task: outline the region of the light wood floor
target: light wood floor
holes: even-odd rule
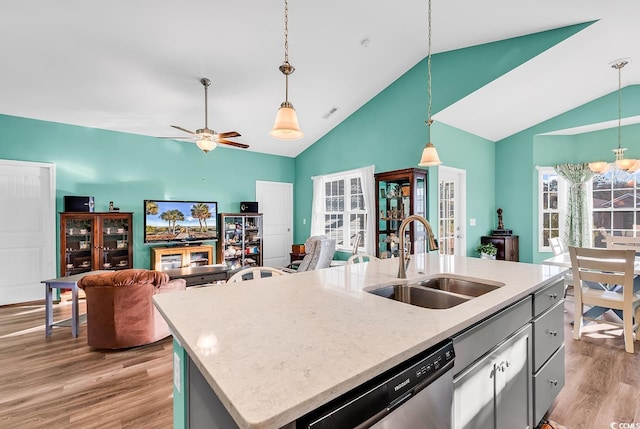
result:
[[[172,428],[172,343],[170,338],[151,345],[127,350],[108,352],[91,350],[86,344],[86,325],[82,325],[78,339],[73,339],[69,328],[54,327],[52,336],[46,340],[44,334],[44,305],[0,307],[0,428]],[[633,355],[624,352],[624,345],[618,329],[602,325],[591,325],[581,341],[571,340],[572,300],[570,296],[566,302],[565,323],[566,349],[566,384],[550,411],[549,417],[571,429],[590,429],[609,428],[611,422],[640,423],[640,341],[636,342],[637,353]],[[55,305],[54,320],[70,316],[70,304]],[[82,313],[85,304],[81,301]]]

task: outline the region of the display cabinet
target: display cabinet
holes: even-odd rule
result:
[[[377,218],[376,227],[376,256],[384,258],[398,255],[399,235],[398,231],[403,220],[410,215],[416,214],[426,218],[427,208],[427,182],[428,172],[422,169],[412,168],[379,173],[375,174],[376,204],[376,214]],[[426,239],[426,233],[423,225],[418,222],[414,222],[405,229],[405,242],[410,253],[414,253],[414,249],[425,249]]]
[[[497,250],[496,259],[517,262],[519,261],[519,236],[515,235],[502,236],[493,235],[489,236],[481,236],[481,244],[493,243]]]
[[[133,268],[132,235],[132,213],[117,213],[61,212],[60,217],[60,276],[67,276],[95,270],[113,270]]]
[[[262,240],[263,236],[262,223],[262,213],[221,213],[219,216],[220,242],[217,248],[217,255],[218,263],[223,263],[233,269],[249,266],[262,266],[263,261],[262,256]]]
[[[161,271],[173,269],[202,266],[203,265],[209,265],[213,263],[213,246],[209,245],[189,245],[185,246],[153,247],[150,249],[151,253],[150,257],[151,265],[151,269]]]

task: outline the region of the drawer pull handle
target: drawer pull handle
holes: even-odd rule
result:
[[[549,299],[557,299],[558,296],[557,293],[552,293],[554,294],[549,294],[547,295],[551,298]]]
[[[559,381],[554,379],[552,380],[548,380],[548,382],[554,386],[557,386],[558,382]]]
[[[550,335],[555,336],[553,337],[557,336],[558,332],[556,331],[547,330],[547,333]]]

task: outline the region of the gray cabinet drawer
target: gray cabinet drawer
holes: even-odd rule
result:
[[[538,372],[534,374],[534,426],[538,424],[550,407],[550,406],[564,385],[565,379],[565,365],[564,346],[563,344]]]
[[[562,300],[546,312],[533,320],[534,344],[534,372],[538,370],[547,360],[564,342],[564,300]]]
[[[485,320],[473,326],[467,330],[453,337],[454,348],[456,355],[454,367],[454,375],[467,367],[499,343],[526,324],[530,322],[531,318],[532,304],[532,298],[529,296],[499,312]]]
[[[534,317],[537,316],[564,298],[564,282],[562,278],[554,283],[538,291],[534,294],[533,313]]]

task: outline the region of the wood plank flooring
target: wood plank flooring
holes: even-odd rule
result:
[[[170,337],[152,345],[119,351],[95,351],[86,345],[86,325],[81,325],[79,338],[72,339],[70,328],[54,327],[51,338],[44,337],[44,305],[26,305],[20,306],[0,307],[0,428],[66,428],[172,428],[172,343]],[[565,307],[566,365],[566,385],[550,410],[549,417],[571,429],[590,429],[609,428],[611,423],[640,423],[640,341],[636,342],[636,355],[625,353],[623,341],[618,328],[602,325],[590,325],[581,341],[574,341],[570,335],[573,306],[572,297],[568,297]],[[68,302],[54,305],[54,320],[70,316],[71,307]],[[81,300],[81,313],[86,308]]]
[[[54,326],[51,338],[44,338],[44,305],[0,307],[0,428],[172,428],[172,340],[169,338],[151,345],[120,351],[97,351],[88,347],[86,325],[81,325],[79,338],[72,338],[70,328]],[[71,305],[67,302],[54,305],[54,321],[70,317]],[[85,303],[81,299],[81,314],[85,311]]]

